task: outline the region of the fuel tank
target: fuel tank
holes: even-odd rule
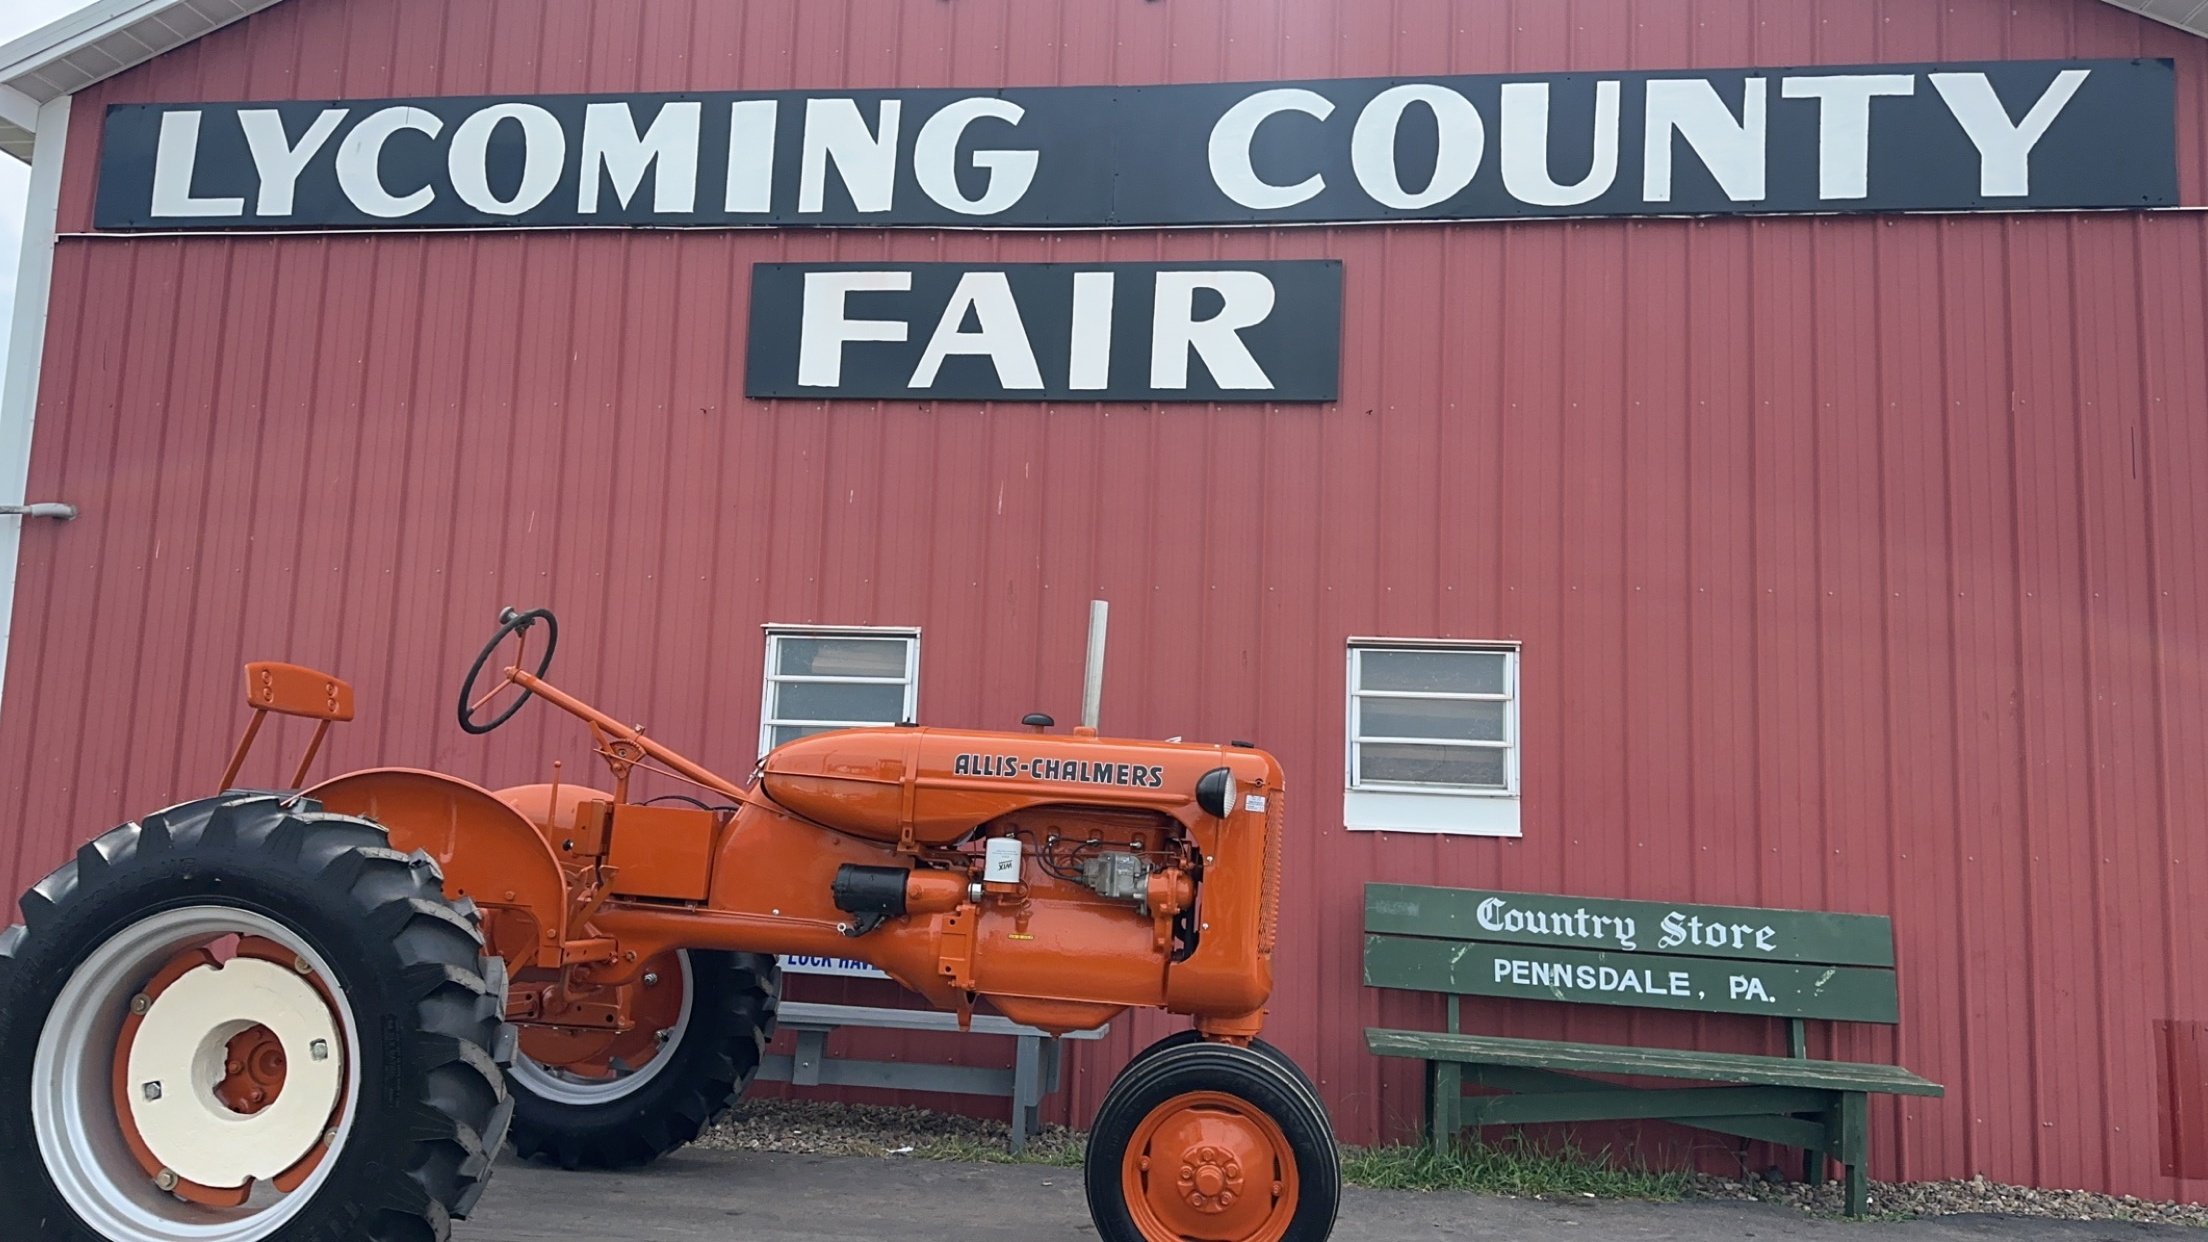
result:
[[[1153,811],[1192,823],[1197,778],[1226,762],[1227,751],[1217,746],[1072,735],[891,727],[840,730],[799,738],[772,751],[763,762],[759,788],[773,802],[803,818],[854,836],[898,842],[909,829],[915,845],[940,847],[954,844],[988,821],[1027,808],[1059,803]]]

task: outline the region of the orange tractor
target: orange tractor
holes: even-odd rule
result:
[[[433,771],[381,767],[305,785],[329,724],[353,717],[352,688],[336,677],[286,664],[248,665],[250,721],[217,796],[170,807],[103,834],[20,899],[24,922],[0,935],[0,1217],[42,1239],[120,1242],[408,1242],[440,1238],[477,1203],[502,1144],[570,1168],[638,1166],[691,1141],[750,1084],[776,1023],[779,953],[858,957],[962,1017],[981,1006],[1054,1033],[1096,1028],[1133,1006],[1190,1015],[1194,1026],[1141,1052],[1112,1083],[1086,1152],[1086,1198],[1106,1242],[1312,1242],[1331,1234],[1341,1175],[1328,1117],[1308,1077],[1258,1037],[1271,986],[1284,806],[1282,769],[1259,749],[1058,734],[982,732],[910,727],[848,729],[801,737],[769,753],[747,787],[719,775],[546,681],[558,634],[549,612],[507,613],[461,686],[459,723],[472,734],[498,728],[534,696],[580,720],[607,769],[611,790],[555,781],[494,792]],[[290,790],[231,788],[269,712],[320,721]],[[631,779],[650,772],[693,792],[632,800]]]

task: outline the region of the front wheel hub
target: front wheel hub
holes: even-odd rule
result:
[[[1199,1091],[1165,1100],[1141,1122],[1125,1154],[1122,1176],[1130,1208],[1146,1237],[1227,1242],[1280,1242],[1297,1201],[1294,1153],[1277,1123],[1248,1102],[1226,1093]]]
[[[345,1084],[344,1035],[325,984],[300,967],[304,960],[272,941],[242,936],[177,952],[131,1001],[115,1050],[115,1104],[126,1144],[154,1184],[185,1199],[217,1207],[241,1204],[259,1180],[289,1191],[320,1161],[341,1104]]]

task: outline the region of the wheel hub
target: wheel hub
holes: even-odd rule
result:
[[[624,1029],[612,1031],[582,1029],[546,1021],[522,1027],[516,1071],[539,1094],[566,1099],[570,1103],[603,1103],[642,1086],[658,1070],[679,1041],[688,1020],[692,996],[692,980],[686,954],[672,950],[645,961],[632,982],[609,990],[619,1001],[628,1018]]]
[[[334,1129],[345,1082],[344,1037],[327,991],[302,959],[271,940],[230,937],[175,954],[133,999],[115,1050],[116,1109],[126,1143],[155,1185],[187,1200],[215,1206],[242,1205],[257,1180],[288,1190],[302,1181],[324,1154],[326,1136]]]
[[[1200,1211],[1212,1214],[1224,1211],[1243,1190],[1242,1167],[1229,1153],[1215,1147],[1205,1146],[1183,1154],[1179,1182],[1181,1190],[1191,1206]]]
[[[1157,1239],[1197,1239],[1203,1242],[1279,1242],[1294,1211],[1293,1155],[1278,1125],[1246,1102],[1221,1092],[1197,1092],[1164,1101],[1144,1120],[1128,1149],[1126,1177],[1130,1205],[1146,1235]]]

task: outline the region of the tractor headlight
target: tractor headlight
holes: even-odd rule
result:
[[[1223,820],[1230,815],[1236,802],[1238,790],[1232,769],[1222,766],[1209,771],[1199,778],[1195,788],[1195,799],[1199,807],[1208,814]]]

